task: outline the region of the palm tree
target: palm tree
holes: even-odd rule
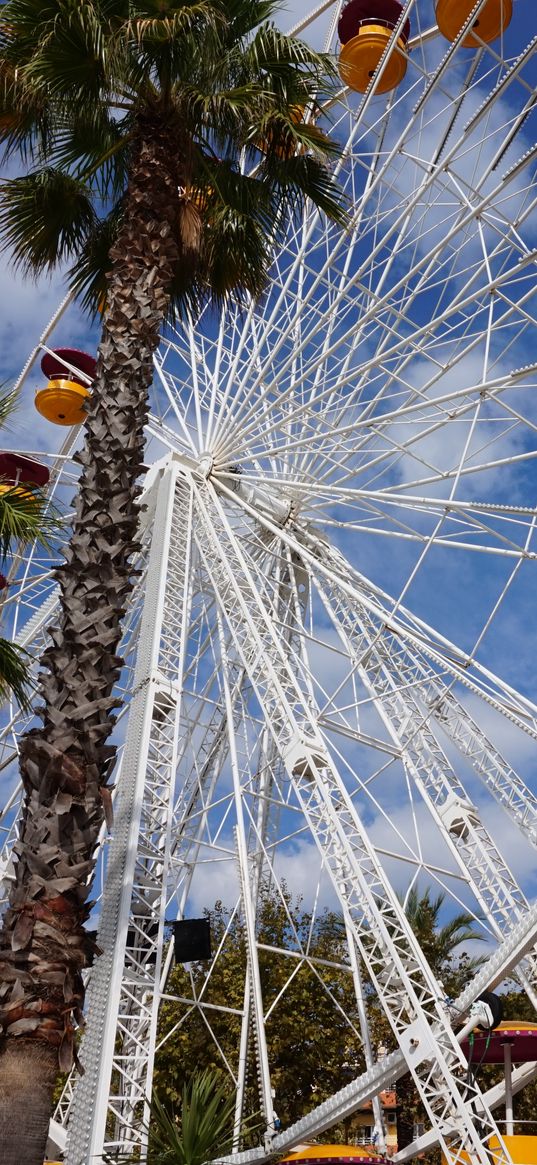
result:
[[[477,941],[484,941],[484,936],[476,927],[475,915],[463,911],[441,925],[440,918],[446,899],[445,893],[441,892],[433,899],[430,887],[420,894],[416,887],[412,887],[404,899],[405,913],[433,972],[440,978],[450,996],[459,992],[469,976],[473,975],[483,961],[483,956],[464,956],[464,968],[462,980],[460,972],[453,962],[454,953],[462,944]]]
[[[465,943],[484,939],[483,934],[476,929],[474,915],[463,911],[441,925],[440,919],[445,902],[445,894],[441,892],[433,898],[430,886],[421,893],[413,886],[404,899],[405,912],[410,924],[420,943],[421,949],[431,968],[442,984],[445,994],[453,998],[461,991],[464,984],[475,972],[483,961],[481,956],[469,956],[463,952],[458,959],[455,952]],[[402,1149],[414,1139],[414,1123],[419,1111],[419,1100],[410,1072],[406,1074],[397,1081],[397,1139],[398,1149]]]
[[[0,233],[16,264],[34,275],[63,263],[84,305],[94,309],[105,296],[103,328],[83,450],[78,455],[82,470],[71,538],[59,574],[61,612],[42,662],[42,725],[26,735],[21,744],[21,772],[26,794],[15,878],[0,940],[0,1091],[6,1099],[0,1118],[4,1165],[41,1162],[56,1073],[72,1064],[74,1027],[82,1020],[83,972],[95,954],[94,938],[85,930],[93,862],[115,752],[108,740],[113,725],[121,621],[131,589],[148,391],[160,328],[168,313],[195,314],[207,301],[262,295],[273,253],[291,216],[299,216],[306,196],[339,224],[346,219],[326,161],[336,148],[314,123],[319,100],[334,76],[329,60],[274,27],[275,0],[7,0],[0,19],[0,130],[8,153],[22,158],[29,172],[6,180],[0,188]],[[305,108],[310,116],[299,122],[296,109]]]
[[[201,1165],[232,1151],[233,1145],[235,1110],[235,1101],[218,1071],[208,1068],[191,1076],[183,1086],[180,1117],[162,1103],[156,1095],[153,1100],[149,1130],[149,1165]],[[260,1121],[254,1118],[248,1122],[250,1131],[261,1127]]]

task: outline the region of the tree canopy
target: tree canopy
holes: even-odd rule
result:
[[[271,254],[288,228],[290,217],[300,216],[305,195],[340,224],[345,221],[342,201],[326,163],[338,148],[316,124],[320,103],[336,79],[332,59],[281,33],[273,21],[279,5],[272,0],[145,0],[94,0],[73,4],[66,0],[8,0],[0,27],[0,130],[7,152],[25,158],[30,171],[1,183],[0,233],[20,267],[35,274],[59,264],[71,264],[70,280],[93,310],[104,302],[115,244],[125,217],[128,182],[141,139],[163,143],[175,181],[177,253],[174,257],[169,311],[196,313],[207,298],[224,299],[231,290],[259,294],[265,285]]]
[[[259,916],[259,963],[276,1110],[284,1128],[295,1121],[363,1070],[365,1065],[360,1040],[353,979],[345,951],[345,927],[341,915],[327,909],[316,919],[286,890],[284,904],[266,886],[262,889]],[[155,1083],[157,1094],[177,1104],[191,1065],[215,1068],[225,1077],[229,1069],[237,1071],[245,972],[245,949],[243,924],[219,901],[209,913],[214,949],[222,948],[210,969],[203,963],[174,967],[166,992],[178,996],[178,1002],[166,1001],[162,1006]],[[255,1049],[251,1040],[249,1051],[247,1112],[252,1116],[260,1109],[256,1085]],[[200,995],[203,983],[207,982],[201,998],[213,1008],[193,1007],[189,1000]],[[283,948],[291,952],[286,959],[275,952]],[[216,1006],[233,1009],[233,1013],[211,1010]],[[300,950],[308,952],[309,959],[300,957]]]
[[[262,886],[258,934],[260,974],[276,1108],[284,1128],[365,1070],[354,986],[347,955],[344,920],[337,912],[326,910],[315,919],[287,889],[283,903],[267,885]],[[220,952],[212,964],[175,965],[166,989],[167,995],[176,995],[176,1001],[167,1000],[162,1006],[155,1080],[156,1092],[163,1102],[178,1106],[191,1064],[217,1072],[223,1082],[237,1071],[246,958],[243,926],[239,918],[218,901],[209,913],[214,948]],[[449,996],[456,996],[482,960],[460,948],[479,937],[473,917],[467,911],[442,921],[446,906],[444,894],[412,889],[406,899],[406,912],[431,966]],[[373,1050],[376,1055],[394,1047],[393,1036],[384,1012],[368,981],[366,965],[362,969]],[[424,1117],[410,1076],[398,1082],[399,1123],[407,1142],[412,1138],[414,1123]],[[249,1049],[247,1112],[253,1114],[259,1109],[253,1042]],[[352,1117],[342,1128],[328,1131],[323,1139],[353,1140]],[[288,956],[288,964],[276,951],[286,948],[295,954],[307,948],[314,965]],[[193,1000],[202,999],[209,1007],[197,1006]]]

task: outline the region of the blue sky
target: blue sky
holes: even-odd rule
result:
[[[533,142],[531,118],[516,134],[496,172],[486,173],[537,77],[531,61],[480,119],[481,104],[524,44],[533,12],[530,0],[516,0],[501,59],[498,44],[484,52],[462,101],[473,54],[461,49],[421,109],[414,113],[425,84],[448,48],[438,35],[420,44],[417,32],[430,28],[432,4],[419,0],[410,6],[413,44],[406,80],[393,98],[375,96],[366,108],[356,94],[332,109],[335,136],[350,150],[340,171],[351,205],[362,209],[351,239],[312,221],[304,271],[293,266],[303,236],[292,236],[254,325],[245,334],[243,318],[232,319],[224,333],[223,356],[217,357],[217,325],[213,316],[201,322],[197,337],[203,415],[212,398],[224,402],[217,430],[220,446],[245,475],[270,483],[291,478],[303,511],[328,534],[356,568],[435,627],[471,652],[518,560],[516,550],[528,531],[529,515],[501,512],[497,506],[535,507],[537,496],[537,471],[533,460],[537,415],[534,372],[504,391],[510,373],[533,359],[535,344],[531,290],[537,221],[531,207],[530,162],[487,204],[488,195]],[[534,560],[523,562],[480,646],[480,660],[530,697],[535,696]],[[32,285],[5,267],[1,274],[0,356],[4,378],[15,378],[65,292],[60,275]],[[45,423],[33,409],[33,394],[43,383],[37,362],[28,378],[10,437],[13,447],[53,454],[66,433]],[[480,705],[479,714],[534,786],[536,777],[533,745]],[[178,411],[193,415],[190,356],[181,337],[164,366]],[[99,332],[71,306],[53,332],[53,347],[68,344],[96,351]],[[317,681],[335,691],[340,680],[331,627],[319,607],[315,611],[319,636],[327,646],[318,648]],[[489,805],[486,810],[532,894],[532,856]],[[424,546],[447,499],[464,504],[485,503],[478,519],[491,527],[487,534],[468,511],[445,515],[436,542]],[[310,850],[285,857],[297,884],[310,882]],[[426,171],[457,111],[446,150],[446,170],[438,169],[429,184]],[[178,420],[156,384],[154,410],[178,433]],[[321,45],[334,10],[333,6],[307,31],[313,42]],[[500,289],[492,308],[484,253]],[[479,197],[484,200],[483,214],[459,225]],[[366,770],[366,758],[344,749],[345,757]],[[485,323],[490,309],[496,323],[488,346]],[[305,9],[288,5],[285,28]],[[489,400],[479,401],[480,384],[495,385]],[[148,457],[161,455],[166,444],[154,438]],[[193,438],[201,453],[206,435],[205,422]],[[395,804],[393,788],[387,783],[385,805]],[[373,401],[373,425],[367,430],[364,418]],[[475,468],[488,459],[495,464],[485,471]],[[214,395],[218,360],[221,390]],[[371,823],[382,834],[384,819]],[[378,491],[394,493],[390,503]]]

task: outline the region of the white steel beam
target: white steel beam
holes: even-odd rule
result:
[[[393,1155],[392,1160],[399,1165],[424,1153],[437,1144],[436,1132],[430,1130]],[[533,1082],[537,1076],[537,1063],[522,1064],[512,1072],[512,1094],[516,1095],[529,1084]],[[490,1108],[494,1109],[505,1101],[505,1081],[503,1080],[484,1092],[484,1099]]]
[[[113,837],[108,854],[108,871],[98,936],[103,953],[94,967],[88,991],[88,1009],[92,1019],[80,1053],[86,1072],[75,1088],[69,1119],[66,1162],[70,1165],[90,1165],[112,1151],[130,1154],[144,1149],[156,1030],[171,823],[182,668],[188,613],[190,544],[189,491],[177,478],[177,467],[171,464],[160,477],[134,683]]]
[[[444,1151],[457,1157],[466,1146],[483,1165],[487,1164],[481,1138],[467,1120],[467,1106],[473,1096],[478,1097],[472,1086],[461,1084],[455,1072],[465,1064],[441,1000],[441,991],[426,963],[396,895],[386,883],[376,855],[353,804],[328,755],[311,706],[310,694],[300,687],[260,597],[245,558],[215,494],[209,484],[197,490],[195,539],[235,642],[287,769],[301,808],[352,925],[354,937],[411,1072],[432,1125],[438,1129]],[[479,1108],[484,1126],[501,1139],[490,1112],[486,1111],[479,1095]]]
[[[388,1087],[408,1070],[406,1059],[399,1050],[384,1057],[371,1068],[273,1139],[270,1149],[263,1147],[231,1155],[223,1159],[230,1165],[246,1165],[250,1162],[259,1162],[272,1159],[277,1154],[282,1156],[300,1142],[314,1138],[330,1127],[351,1115],[364,1103]],[[490,957],[461,995],[453,1002],[451,1010],[458,1019],[462,1019],[469,1014],[471,1006],[481,993],[494,988],[510,976],[528,949],[535,944],[537,933],[537,904],[534,904],[524,920]],[[493,1106],[501,1097],[501,1085],[499,1093],[492,1090]],[[436,1131],[434,1135],[438,1142]]]
[[[466,792],[461,777],[457,775],[431,729],[428,702],[423,700],[433,688],[436,706],[442,705],[442,683],[438,680],[425,686],[422,663],[417,654],[359,603],[351,604],[335,583],[330,587],[317,580],[319,592],[329,616],[345,642],[350,657],[363,662],[357,669],[394,743],[400,751],[412,781],[426,805],[495,935],[501,938],[523,917],[528,908],[528,902]],[[524,987],[537,1011],[537,953],[531,952],[518,972]],[[462,709],[457,719],[459,739],[479,742],[479,755],[483,754],[483,740],[479,738],[477,726],[465,728]],[[526,818],[534,798],[527,797]],[[512,775],[504,775],[504,785]]]

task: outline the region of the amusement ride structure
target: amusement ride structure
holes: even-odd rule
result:
[[[410,1070],[428,1119],[424,1134],[398,1155],[402,1161],[439,1142],[448,1161],[518,1161],[513,1127],[495,1116],[506,1085],[482,1092],[466,1071],[465,1035],[488,1016],[479,998],[513,977],[537,1007],[537,911],[519,884],[537,841],[537,798],[533,792],[537,707],[531,698],[535,652],[537,369],[535,361],[536,149],[532,144],[537,40],[529,40],[523,1],[477,0],[352,0],[345,6],[326,0],[301,17],[293,31],[339,54],[342,84],[325,113],[344,151],[336,169],[351,211],[351,230],[341,233],[312,211],[291,225],[263,302],[167,329],[156,359],[141,524],[143,548],[124,632],[114,825],[102,839],[96,887],[100,955],[89,976],[87,1029],[80,1052],[86,1075],[69,1079],[51,1126],[52,1143],[70,1165],[143,1156],[161,1002],[174,958],[164,924],[198,917],[221,896],[242,921],[247,949],[240,1041],[234,1062],[222,1061],[236,1090],[237,1138],[233,1164],[286,1156],[372,1100],[382,1148],[379,1092]],[[278,1128],[271,1059],[270,1014],[263,1000],[257,920],[261,885],[278,894],[302,872],[314,920],[326,904],[342,912],[348,942],[333,958],[354,983],[356,1006],[348,1016],[349,1038],[362,1045],[366,1071],[291,1127]],[[52,499],[71,501],[92,359],[53,340],[60,311],[29,359],[23,375],[38,389],[38,410],[66,437],[56,454],[20,450],[13,474],[23,457],[47,468]],[[487,942],[485,963],[457,1000],[447,1000],[408,923],[402,899],[407,888],[429,886],[445,895],[447,912],[471,911]],[[51,563],[36,546],[15,566],[2,591],[5,631],[38,657],[58,601]],[[2,721],[3,877],[9,880],[18,801],[16,740],[27,720],[16,710]],[[252,1047],[265,1133],[256,1149],[242,1150],[240,1130]],[[384,1009],[396,1050],[380,1056],[364,1007],[364,976]],[[299,939],[273,953],[292,976],[316,959]],[[210,978],[220,953],[205,962],[207,984],[182,1003],[202,1013],[211,1040]],[[535,1063],[509,1063],[508,1098],[535,1073]],[[501,854],[495,836],[504,837],[511,861]]]

